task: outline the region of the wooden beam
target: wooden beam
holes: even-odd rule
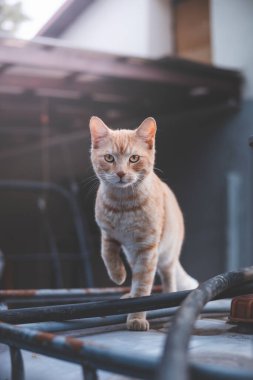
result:
[[[139,105],[146,104],[150,102],[155,103],[161,102],[166,98],[166,100],[180,96],[185,96],[185,94],[190,92],[190,88],[179,86],[169,86],[165,84],[159,83],[150,84],[150,83],[135,81],[127,81],[127,87],[125,80],[109,80],[103,79],[92,82],[84,82],[74,81],[75,75],[71,78],[50,78],[35,76],[29,76],[5,74],[5,75],[0,76],[0,92],[2,87],[11,90],[12,87],[22,89],[23,91],[32,90],[35,94],[40,95],[41,91],[48,90],[48,94],[50,97],[50,90],[52,90],[52,96],[57,97],[54,90],[60,90],[64,95],[65,99],[73,99],[73,92],[79,93],[79,98],[86,96],[90,96],[95,101],[103,97],[108,104],[114,103],[109,100],[111,99],[115,99],[115,103],[133,103],[138,101]]]
[[[231,72],[231,77],[215,79],[214,74],[211,79],[207,73],[199,75],[197,70],[194,71],[194,64],[191,63],[191,70],[186,70],[182,71],[174,69],[170,69],[169,65],[160,65],[151,61],[126,62],[114,59],[110,55],[104,54],[97,54],[74,49],[60,48],[48,51],[42,49],[34,44],[16,47],[8,46],[2,43],[0,46],[0,64],[9,64],[40,68],[44,70],[51,69],[72,72],[81,72],[113,79],[119,79],[143,81],[147,83],[162,83],[168,85],[201,86],[207,86],[212,89],[216,89],[228,91],[234,91],[236,86],[240,84],[239,77],[236,79],[235,72]],[[213,74],[212,68],[209,70]]]

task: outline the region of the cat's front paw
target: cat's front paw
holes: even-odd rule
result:
[[[128,319],[127,323],[127,327],[129,330],[140,331],[148,331],[149,329],[149,322],[145,319],[140,319],[134,318],[136,319]]]
[[[110,271],[109,275],[113,282],[114,282],[118,285],[122,285],[125,282],[127,274],[125,269],[123,265],[121,265],[123,266],[119,269],[115,271]]]

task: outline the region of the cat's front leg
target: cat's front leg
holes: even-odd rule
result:
[[[121,246],[119,242],[103,233],[102,234],[102,257],[106,267],[108,274],[112,280],[114,282],[119,285],[123,284],[126,279],[126,270],[122,260],[120,256],[120,252]]]
[[[131,266],[132,268],[132,276],[131,297],[136,297],[147,296],[151,294],[153,284],[157,266],[158,256],[157,246],[158,245],[154,244],[147,247],[143,247],[136,251],[134,260]],[[127,328],[130,330],[149,330],[149,323],[146,319],[146,312],[137,312],[128,315],[127,322]]]

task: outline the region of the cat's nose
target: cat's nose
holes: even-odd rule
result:
[[[117,174],[120,179],[124,177],[125,176],[125,172],[121,171],[117,172]]]

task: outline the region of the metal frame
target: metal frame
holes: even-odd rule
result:
[[[27,191],[39,193],[52,193],[56,194],[64,199],[68,204],[72,214],[75,229],[78,241],[79,249],[85,281],[85,286],[92,286],[93,282],[92,274],[92,270],[89,258],[89,251],[87,243],[85,239],[84,232],[84,227],[82,217],[77,202],[75,198],[70,192],[56,184],[47,182],[43,182],[23,180],[0,180],[0,191],[11,190],[28,192]],[[52,254],[52,258],[57,276],[57,284],[61,280],[60,278],[59,267],[58,263],[56,246],[52,236],[51,231],[47,231],[50,233],[51,245],[54,250]],[[48,221],[44,218],[44,222],[48,230],[49,228]]]
[[[170,378],[183,380],[189,378],[194,379],[252,379],[253,373],[246,371],[231,371],[199,365],[190,365],[189,370],[187,368],[186,350],[193,324],[201,311],[205,303],[214,298],[223,298],[228,296],[248,293],[253,291],[253,267],[239,271],[217,276],[205,282],[197,289],[191,292],[187,291],[168,294],[160,294],[132,299],[106,300],[108,296],[126,292],[126,288],[56,290],[0,291],[0,300],[6,303],[13,298],[21,297],[27,299],[31,297],[42,297],[49,300],[53,297],[62,302],[66,298],[71,303],[71,296],[84,295],[86,302],[75,304],[28,308],[9,310],[0,309],[0,342],[9,345],[10,349],[12,368],[12,380],[25,380],[25,375],[21,349],[23,349],[78,364],[82,366],[84,379],[97,379],[97,369],[101,369],[115,373],[145,379],[154,379],[161,380]],[[66,336],[55,334],[55,332],[121,323],[125,321],[126,317],[125,312],[144,311],[155,310],[148,314],[148,318],[154,318],[171,315],[177,310],[173,324],[169,331],[161,360],[147,360],[128,353],[121,354],[112,349]],[[182,366],[182,361],[170,360],[170,356],[175,351],[186,362],[186,367]],[[94,295],[104,297],[105,301],[101,302],[87,302],[87,298]],[[179,373],[181,377],[170,377],[172,373]],[[177,335],[179,344],[175,343],[174,337]],[[189,319],[185,311],[186,307],[189,312]],[[184,301],[180,308],[174,308]],[[74,321],[81,316],[82,320]],[[186,327],[182,329],[182,321]],[[169,348],[173,342],[173,350]]]

